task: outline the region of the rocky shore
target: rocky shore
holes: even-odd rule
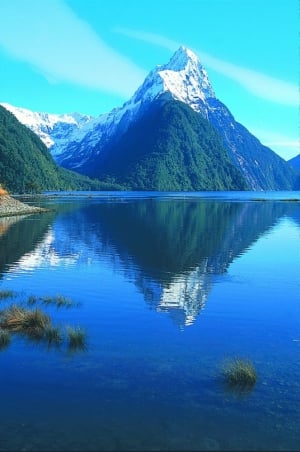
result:
[[[19,201],[6,194],[4,195],[0,195],[0,217],[12,216],[17,215],[21,215],[46,212],[48,210],[43,208],[38,207],[30,206]]]

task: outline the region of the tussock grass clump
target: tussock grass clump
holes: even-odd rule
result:
[[[15,297],[15,292],[8,290],[0,290],[0,300],[6,300],[6,299]]]
[[[86,347],[86,333],[82,328],[78,327],[73,327],[69,326],[68,328],[67,326],[67,330],[69,341],[69,349],[73,351],[78,350],[84,350]]]
[[[238,393],[242,393],[249,392],[253,389],[257,381],[257,374],[255,368],[253,364],[250,360],[246,359],[239,358],[235,358],[228,361],[224,364],[223,370],[223,374],[225,378],[225,382],[228,389]]]
[[[0,329],[0,350],[4,349],[5,348],[10,344],[11,338],[9,332],[2,329]]]
[[[45,328],[44,335],[44,336],[50,347],[50,345],[54,345],[58,346],[62,343],[63,339],[63,337],[61,331],[59,327],[49,326]]]
[[[54,296],[48,296],[38,297],[34,295],[29,296],[27,302],[28,305],[34,305],[38,303],[39,302],[47,306],[54,306],[58,308],[64,307],[68,308],[75,307],[79,306],[79,303],[76,303],[72,300],[71,299],[59,294],[58,294]]]
[[[20,332],[36,338],[42,337],[46,328],[50,326],[51,322],[49,317],[39,309],[36,309],[32,311],[26,309],[21,306],[16,305],[12,305],[3,312],[2,311],[1,327],[9,330],[13,332]]]
[[[50,305],[56,307],[69,307],[78,305],[68,298],[61,295],[57,295],[53,297],[40,297],[32,295],[27,298],[27,307],[25,303],[17,303],[11,304],[0,311],[0,350],[10,343],[11,332],[26,336],[31,341],[42,341],[48,345],[48,347],[53,346],[59,347],[65,344],[69,351],[77,351],[86,350],[86,333],[82,328],[78,327],[67,326],[66,330],[52,325],[51,317],[44,312],[38,307],[34,306],[38,303],[45,305]],[[1,299],[1,294],[3,299],[15,296],[15,292],[5,291],[0,291],[0,301]]]
[[[64,307],[68,308],[76,306],[76,303],[75,303],[70,299],[66,297],[59,294],[58,294],[54,296],[45,296],[40,298],[41,302],[46,305],[52,305],[58,307],[56,308]]]
[[[38,297],[34,295],[32,295],[28,297],[27,304],[29,305],[33,305],[37,303],[38,301]]]

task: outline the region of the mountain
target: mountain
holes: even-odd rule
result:
[[[129,152],[124,142],[128,143],[128,132],[133,141],[137,144],[139,138],[134,139],[135,130],[139,137],[141,124],[148,121],[148,117],[152,115],[153,106],[158,100],[162,102],[179,101],[198,114],[204,121],[208,121],[217,131],[221,139],[220,157],[224,155],[223,150],[224,146],[231,162],[242,175],[244,179],[243,185],[253,190],[267,190],[294,189],[298,175],[296,171],[289,164],[270,149],[260,143],[245,127],[238,123],[225,105],[216,98],[207,74],[196,55],[190,50],[184,47],[179,47],[167,65],[158,66],[152,70],[130,100],[122,106],[96,118],[86,117],[80,122],[73,123],[60,138],[54,133],[54,129],[48,128],[48,138],[55,144],[48,144],[53,156],[61,166],[89,175],[96,173],[103,174],[104,170],[101,166],[105,160],[106,170],[110,165],[110,173],[106,175],[114,179],[119,164],[116,158],[120,158],[122,152]],[[150,153],[154,152],[144,140],[140,145],[140,155],[147,148]],[[191,147],[196,141],[192,140],[187,140],[189,144],[188,155],[195,154],[195,150]],[[157,136],[155,147],[160,141],[164,142],[164,137]],[[108,166],[109,149],[113,150],[111,161]],[[158,117],[156,125],[165,130]],[[141,161],[131,162],[136,167],[140,166]],[[147,165],[150,159],[144,159],[141,165]],[[202,135],[199,140],[204,142],[206,136]],[[138,155],[135,148],[130,155]],[[145,172],[149,174],[150,168],[145,166]],[[132,177],[124,174],[124,178],[128,180]],[[187,148],[186,143],[182,143],[181,147]],[[177,162],[183,157],[178,154]],[[208,189],[206,185],[200,189]],[[174,188],[179,185],[174,182]],[[118,151],[115,146],[120,146]],[[29,127],[33,129],[33,123]],[[183,130],[182,136],[186,136]],[[123,156],[122,161],[127,159]],[[154,164],[153,170],[157,168]],[[178,130],[178,139],[180,134]]]
[[[216,99],[209,99],[210,109],[208,113],[210,122],[219,132],[233,164],[240,169],[248,184],[252,190],[291,190],[298,189],[298,182],[299,174],[282,158],[269,148],[261,144],[259,140],[253,135],[242,125],[234,120],[234,118],[226,106]]]
[[[298,190],[300,190],[300,154],[296,156],[288,161],[288,162],[298,173],[298,178],[296,183],[296,187],[294,187]]]
[[[83,125],[94,119],[90,116],[86,115],[82,115],[78,113],[66,114],[61,115],[35,112],[27,109],[13,106],[7,103],[1,103],[0,105],[10,112],[24,125],[30,129],[39,136],[43,143],[51,150],[51,154],[55,157],[56,155],[61,153],[61,149],[70,141],[70,137],[76,135]]]
[[[93,177],[98,177],[105,180],[112,178],[131,189],[137,190],[178,191],[223,190],[242,190],[248,188],[240,172],[230,161],[226,151],[216,130],[203,118],[184,103],[172,100],[160,100],[152,103],[150,108],[123,133],[119,139],[101,148],[97,155],[97,145],[93,156],[81,166],[81,171]]]
[[[7,111],[4,107],[0,106],[0,180],[4,187],[10,191],[15,193],[46,190],[76,190],[80,189],[87,190],[100,188],[100,182],[92,180],[86,177],[60,167],[55,163],[49,151],[37,135],[19,122],[14,115]]]
[[[109,115],[100,117],[94,124],[94,128],[89,130],[80,143],[70,143],[65,150],[57,159],[61,165],[89,175],[93,174],[95,165],[102,174],[101,165],[104,158],[100,154],[118,140],[131,127],[130,135],[134,135],[133,127],[140,128],[140,120],[151,108],[152,103],[159,99],[166,98],[166,92],[174,100],[184,103],[215,127],[220,136],[232,163],[242,174],[249,189],[256,190],[276,190],[285,189],[289,190],[295,188],[297,176],[295,171],[280,157],[270,149],[263,145],[244,127],[236,121],[226,106],[216,98],[206,72],[196,55],[188,49],[181,47],[173,56],[168,64],[155,68],[147,77],[142,85],[136,92],[132,98],[119,109],[114,109]],[[111,171],[110,176],[116,174],[112,165],[118,166],[118,162],[112,156]],[[145,148],[145,144],[140,143],[141,152]],[[208,189],[208,185],[203,185],[200,189]],[[150,173],[150,168],[146,166],[146,172]],[[158,143],[162,137],[157,137]],[[141,164],[137,160],[136,165]]]
[[[300,170],[300,154],[296,156],[288,161],[288,163],[298,170]]]

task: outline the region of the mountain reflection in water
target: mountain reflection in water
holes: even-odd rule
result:
[[[46,234],[53,223],[54,213],[46,213],[42,215],[15,216],[0,218],[0,225],[0,277],[6,271],[22,259],[25,255],[30,254],[36,250],[38,244],[43,243]]]
[[[205,305],[216,276],[225,273],[233,260],[244,253],[254,242],[274,225],[284,215],[292,218],[296,209],[294,203],[280,202],[239,202],[200,200],[173,200],[147,199],[105,202],[85,199],[71,209],[58,207],[57,213],[46,214],[41,216],[30,216],[8,225],[0,237],[1,254],[0,259],[0,270],[1,274],[9,268],[24,270],[42,265],[90,264],[103,262],[104,257],[116,271],[120,272],[137,286],[150,306],[158,311],[168,312],[177,325],[181,327],[192,324]]]

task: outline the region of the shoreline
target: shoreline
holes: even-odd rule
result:
[[[42,213],[49,212],[49,210],[41,207],[30,206],[19,201],[9,195],[0,195],[0,217],[4,217],[22,215],[27,215],[37,213]]]

